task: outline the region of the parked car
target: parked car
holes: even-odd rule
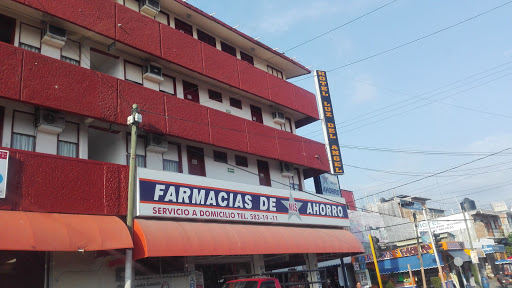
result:
[[[281,288],[281,286],[277,278],[249,278],[248,279],[244,279],[232,280],[225,283],[222,288]]]

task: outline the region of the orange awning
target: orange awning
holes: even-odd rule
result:
[[[127,248],[132,248],[133,246],[130,235],[124,223],[116,217],[112,216],[104,216],[46,213],[14,211],[0,211],[0,231],[2,231],[0,238],[0,250],[41,251],[77,251],[82,249],[86,251],[99,250],[105,250]]]
[[[233,255],[266,254],[322,253],[348,253],[352,254],[363,253],[364,249],[360,241],[348,231],[338,228],[318,228],[286,227],[270,225],[255,225],[185,222],[136,219],[134,223],[134,260],[146,257],[175,256]]]

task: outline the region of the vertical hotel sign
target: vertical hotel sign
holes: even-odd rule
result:
[[[0,198],[5,198],[6,196],[6,192],[7,184],[6,186],[7,180],[7,171],[8,165],[9,151],[1,150],[0,151]]]
[[[326,72],[324,71],[315,70],[315,78],[318,102],[321,110],[320,112],[320,116],[323,123],[324,138],[328,153],[331,174],[339,175],[344,174],[343,166],[337,134],[330,93],[326,76]]]

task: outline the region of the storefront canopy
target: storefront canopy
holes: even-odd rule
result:
[[[455,258],[459,257],[460,258],[461,258],[463,262],[466,262],[471,261],[471,258],[465,251],[461,250],[448,250],[448,253]]]
[[[321,228],[286,227],[270,225],[251,225],[169,221],[136,219],[134,225],[134,260],[146,257],[223,255],[279,254],[310,253],[335,253],[358,254],[364,252],[364,248],[358,239],[348,231],[338,228],[325,229]]]
[[[4,231],[0,237],[0,250],[37,251],[79,251],[105,250],[127,248],[132,248],[133,246],[130,235],[124,223],[116,217],[112,216],[104,216],[46,213],[14,211],[0,211],[0,231]]]
[[[412,271],[417,270],[421,268],[419,259],[417,255],[412,256],[397,258],[383,260],[378,262],[379,269],[381,274],[387,274],[395,272],[405,272],[409,270],[408,266],[409,264]],[[422,254],[423,265],[425,269],[436,267],[437,265],[434,254]],[[441,265],[443,265],[442,258],[439,254],[439,258],[441,262]]]

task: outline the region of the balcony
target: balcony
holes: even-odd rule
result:
[[[130,113],[132,104],[137,103],[143,111],[144,120],[141,128],[147,131],[177,137],[269,158],[309,167],[321,171],[328,171],[329,167],[324,144],[229,114],[220,112],[214,109],[100,73],[6,44],[0,42],[0,67],[6,67],[0,71],[0,97],[6,98],[56,110],[72,113],[120,125],[126,125],[126,118]]]
[[[313,122],[319,118],[315,95],[310,92],[288,82],[271,75],[230,55],[228,60],[225,53],[209,46],[196,39],[113,1],[95,0],[84,1],[76,0],[68,0],[64,6],[53,0],[17,0],[25,5],[49,14],[134,48],[146,53],[178,65],[226,84],[302,113],[305,117],[296,122],[298,128]],[[103,7],[99,11],[97,7]]]

